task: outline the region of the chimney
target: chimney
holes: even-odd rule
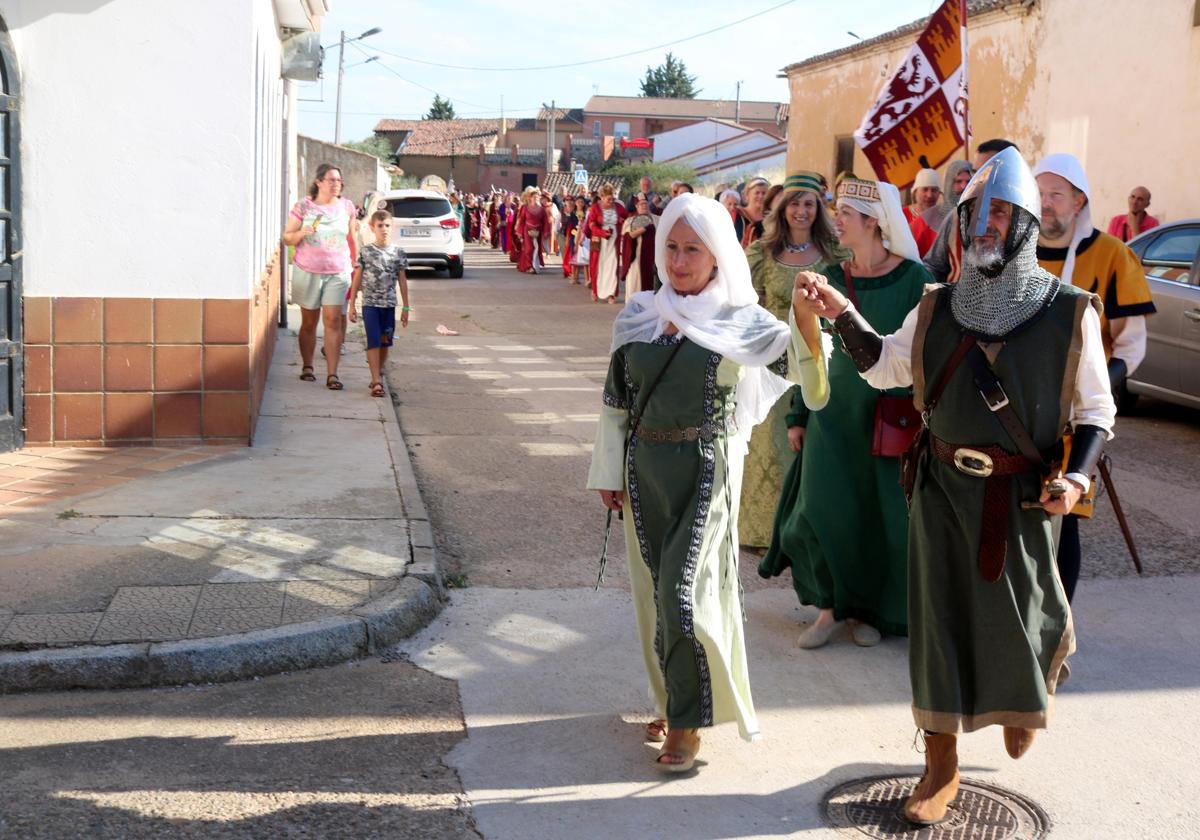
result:
[[[520,146],[515,143],[511,148],[512,164],[515,165],[519,162],[518,161]]]
[[[480,143],[478,149],[478,161],[481,165],[485,163],[486,148],[484,143]]]

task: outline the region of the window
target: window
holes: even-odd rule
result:
[[[441,198],[434,198],[418,196],[390,198],[386,200],[384,208],[390,211],[395,217],[412,218],[435,218],[447,215],[452,212],[448,200]]]
[[[615,138],[625,138],[627,139],[631,137],[631,128],[629,122],[621,122],[619,121],[614,123],[613,133]]]
[[[1184,263],[1190,265],[1195,259],[1200,246],[1200,227],[1183,227],[1165,232],[1153,240],[1146,249],[1143,260],[1148,263]]]
[[[593,137],[597,139],[601,138],[601,121],[595,120],[593,123]]]
[[[842,172],[852,172],[854,161],[854,140],[852,136],[846,137],[837,137],[835,143],[835,176]]]

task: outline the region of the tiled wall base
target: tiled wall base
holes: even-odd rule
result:
[[[275,323],[269,312],[278,310],[278,270],[274,261],[261,274],[251,299],[50,298],[24,297],[25,439],[28,445],[112,446],[250,442],[274,341]]]

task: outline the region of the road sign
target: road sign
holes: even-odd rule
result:
[[[587,170],[583,169],[577,169],[574,173],[574,181],[576,185],[586,186],[589,181],[589,174]]]

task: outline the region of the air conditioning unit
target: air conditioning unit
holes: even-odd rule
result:
[[[313,32],[306,32],[284,39],[281,44],[282,56],[281,60],[283,78],[299,81],[316,81],[321,78],[324,51],[320,44],[319,33]]]

